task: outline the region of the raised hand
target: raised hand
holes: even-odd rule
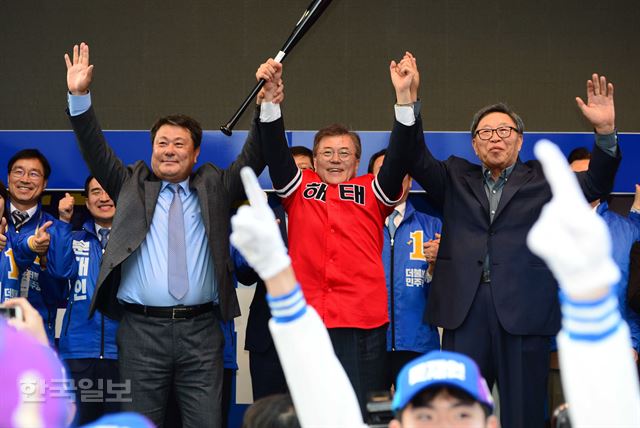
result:
[[[73,57],[71,60],[68,54],[64,54],[67,70],[67,83],[69,92],[73,95],[82,95],[87,93],[92,79],[92,75],[94,66],[89,63],[89,46],[83,42],[79,46],[74,44],[73,53]]]
[[[48,221],[41,226],[36,227],[35,234],[28,238],[28,245],[31,250],[36,253],[40,255],[44,255],[48,250],[50,242],[50,234],[48,233],[48,229],[53,223],[52,221]]]
[[[416,58],[409,52],[407,51],[401,62],[402,65],[404,63],[413,70],[413,76],[410,88],[412,102],[416,102],[418,98],[418,92],[420,81],[419,70],[418,70]]]
[[[70,223],[72,216],[73,216],[75,200],[73,196],[68,193],[65,193],[65,197],[60,200],[58,208],[59,216],[60,220],[66,223]]]
[[[618,281],[620,274],[618,269],[611,257],[611,241],[608,229],[602,218],[593,211],[585,199],[574,174],[570,169],[564,156],[556,145],[546,140],[540,140],[534,148],[535,154],[542,164],[545,176],[552,190],[553,197],[544,207],[540,216],[530,231],[527,240],[529,248],[546,262],[558,281],[561,288],[570,296],[577,299],[597,298],[606,293],[611,285]]]
[[[6,230],[7,232],[7,221],[5,217],[2,217],[0,221],[0,253],[2,252],[3,252],[6,247],[7,241]],[[0,258],[2,256],[1,253]]]
[[[258,105],[263,101],[268,102],[272,102],[278,104],[284,100],[284,85],[282,79],[282,64],[270,58],[265,63],[261,64],[256,73],[256,80],[264,79],[266,83],[265,84],[258,95]]]
[[[396,92],[396,102],[399,104],[408,104],[414,102],[412,99],[411,88],[412,81],[417,71],[417,66],[414,61],[409,58],[406,56],[398,63],[392,60],[389,67],[391,80]]]
[[[274,215],[260,186],[254,172],[248,167],[244,167],[240,172],[245,191],[251,206],[241,206],[236,214],[231,218],[232,232],[230,238],[231,242],[240,252],[263,280],[268,280],[290,266],[290,260]]]
[[[587,102],[585,103],[580,97],[576,97],[576,102],[582,113],[592,125],[596,133],[605,135],[614,132],[615,128],[614,89],[613,84],[607,83],[606,76],[598,76],[598,74],[594,73],[591,80],[587,80]]]

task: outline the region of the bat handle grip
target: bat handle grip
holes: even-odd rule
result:
[[[264,79],[260,79],[256,85],[232,117],[226,124],[221,126],[220,130],[226,135],[231,137],[233,129],[237,122],[247,108],[251,100],[255,98],[260,90],[264,85],[266,83]],[[286,56],[286,52],[280,50],[277,54],[274,59],[276,62],[281,63]]]
[[[260,79],[249,95],[246,98],[238,109],[231,118],[226,124],[221,126],[220,129],[225,135],[230,136],[232,135],[232,131],[237,122],[247,108],[250,102],[256,97],[258,93],[265,83],[265,79]]]
[[[281,63],[284,58],[285,58],[286,54],[286,52],[283,52],[281,49],[277,54],[274,59],[275,62]]]

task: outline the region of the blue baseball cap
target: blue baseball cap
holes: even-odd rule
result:
[[[459,353],[444,351],[433,351],[407,363],[399,373],[396,383],[396,390],[392,403],[392,409],[395,413],[402,409],[419,393],[428,388],[436,386],[449,386],[463,390],[480,403],[486,405],[492,410],[494,406],[493,400],[487,384],[475,362],[470,358]]]

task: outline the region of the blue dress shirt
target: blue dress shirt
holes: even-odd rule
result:
[[[143,242],[122,264],[120,287],[117,296],[120,301],[150,306],[196,305],[211,302],[218,303],[218,291],[215,279],[213,262],[209,247],[197,193],[189,188],[189,178],[178,184],[185,190],[180,195],[183,205],[189,286],[187,294],[180,300],[174,298],[168,291],[168,213],[173,194],[168,187],[170,183],[163,180],[150,227]],[[78,96],[68,94],[69,111],[72,116],[79,115],[87,111],[91,105],[90,94]]]

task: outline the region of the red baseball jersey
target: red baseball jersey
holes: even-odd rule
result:
[[[382,191],[373,174],[367,174],[336,185],[327,184],[312,170],[299,171],[286,187],[275,191],[281,197],[288,216],[289,251],[295,273],[302,287],[307,302],[314,307],[328,328],[344,327],[368,329],[378,327],[388,322],[387,296],[385,277],[381,256],[383,244],[383,226],[385,218],[391,213],[397,201],[389,199]]]

